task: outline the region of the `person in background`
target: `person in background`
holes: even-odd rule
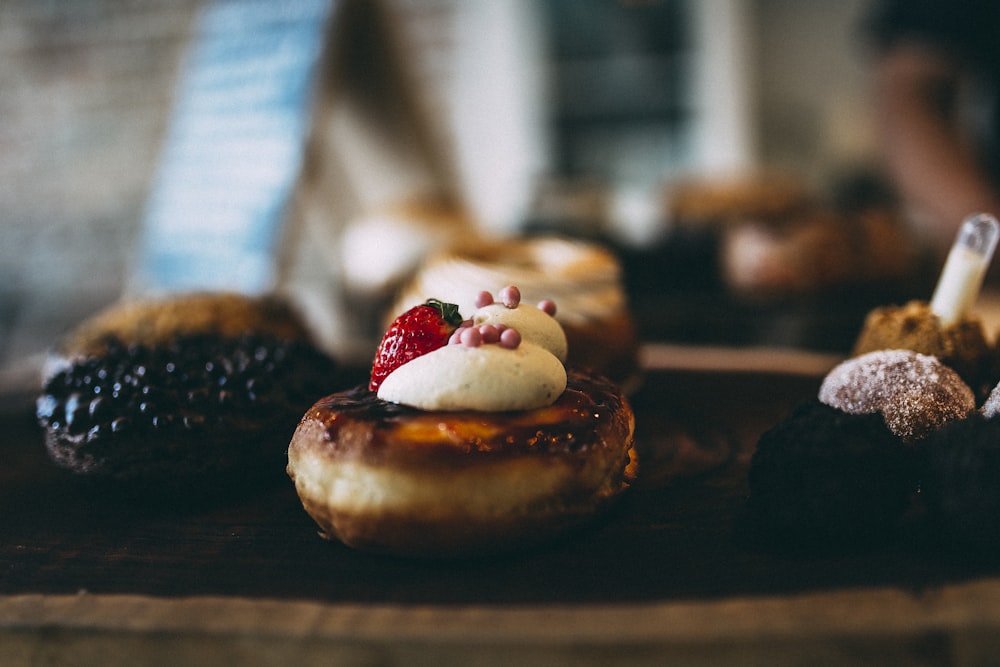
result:
[[[875,94],[877,134],[889,179],[932,248],[946,253],[962,221],[970,213],[984,211],[1000,216],[1000,4],[994,0],[875,0],[865,28],[875,50]]]

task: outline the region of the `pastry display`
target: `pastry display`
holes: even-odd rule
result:
[[[975,215],[963,223],[930,303],[912,302],[900,308],[878,308],[868,316],[854,355],[831,370],[823,379],[816,399],[805,403],[760,438],[749,471],[751,506],[759,522],[773,533],[796,539],[806,536],[830,539],[890,536],[908,510],[925,516],[933,534],[964,545],[998,540],[1000,531],[992,526],[1000,503],[1000,474],[992,473],[1000,432],[1000,388],[996,387],[995,366],[979,322],[968,316],[1000,234],[1000,224],[990,215]],[[976,405],[988,395],[980,410]]]
[[[220,495],[248,484],[280,479],[286,440],[316,393],[337,386],[339,369],[333,360],[313,346],[294,312],[277,297],[252,298],[228,293],[200,293],[122,302],[83,322],[63,340],[52,356],[35,409],[52,462],[84,479],[111,483],[151,499]]]
[[[480,287],[496,292],[507,285],[517,284],[526,301],[536,302],[549,297],[561,305],[556,316],[569,342],[569,366],[594,369],[621,384],[628,384],[636,373],[638,344],[635,324],[630,314],[623,284],[622,269],[616,257],[603,247],[589,242],[547,236],[519,239],[495,240],[465,239],[429,257],[401,292],[392,309],[393,316],[432,297],[457,304],[462,312],[471,312]]]
[[[612,504],[634,481],[638,463],[633,444],[634,414],[622,391],[603,375],[563,365],[570,352],[552,302],[544,300],[537,306],[524,304],[517,288],[503,288],[498,301],[487,291],[474,298],[471,318],[456,318],[457,306],[435,300],[409,308],[389,326],[376,354],[369,384],[322,398],[305,413],[288,446],[288,471],[305,509],[326,536],[362,550],[410,556],[455,556],[505,551],[550,538],[589,519]]]
[[[875,309],[868,314],[854,347],[853,355],[891,348],[908,349],[936,357],[956,370],[982,399],[997,380],[998,370],[996,353],[986,337],[981,321],[970,312],[979,291],[1000,234],[1000,225],[989,215],[976,215],[965,221],[952,248],[931,301],[912,301],[902,306],[887,306]]]

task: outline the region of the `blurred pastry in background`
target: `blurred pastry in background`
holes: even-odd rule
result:
[[[341,263],[345,288],[359,297],[385,298],[395,293],[414,272],[425,258],[441,247],[449,246],[455,238],[471,234],[472,224],[469,218],[453,204],[425,198],[403,201],[357,216],[346,225],[341,242]]]
[[[809,207],[813,198],[800,179],[777,173],[761,173],[715,178],[689,178],[669,183],[664,189],[665,208],[672,224],[676,226],[712,226],[736,220],[748,218],[765,221],[784,219]]]
[[[666,205],[673,228],[685,231],[698,230],[711,237],[716,246],[719,277],[723,286],[738,294],[751,295],[805,294],[847,285],[861,285],[908,276],[915,269],[918,253],[901,218],[884,206],[837,206],[823,202],[798,178],[781,174],[757,174],[715,179],[690,180],[672,184],[667,188]]]
[[[637,331],[627,303],[620,263],[615,255],[599,244],[553,236],[504,239],[465,238],[428,257],[410,282],[404,286],[389,313],[402,312],[433,297],[458,305],[461,313],[474,313],[476,298],[482,289],[497,292],[507,285],[518,284],[524,302],[531,303],[552,298],[559,306],[556,317],[565,330],[569,345],[569,365],[598,371],[619,382],[633,377],[637,367]]]
[[[106,352],[109,340],[116,339],[132,344],[156,345],[176,336],[210,333],[222,337],[234,337],[250,332],[265,334],[284,339],[307,339],[310,333],[289,302],[275,296],[250,297],[233,292],[206,291],[156,297],[125,299],[102,310],[80,323],[58,342],[51,355],[48,376],[61,365],[89,356],[98,356]]]
[[[740,293],[796,294],[819,291],[839,286],[871,284],[882,280],[902,278],[912,271],[916,258],[915,249],[910,245],[903,225],[889,213],[882,211],[869,211],[851,215],[828,209],[817,208],[785,219],[764,220],[748,218],[735,220],[721,230],[720,264],[725,285]]]
[[[470,218],[460,207],[445,200],[424,197],[408,199],[361,214],[348,221],[341,236],[339,247],[340,283],[342,287],[345,309],[356,322],[360,336],[366,341],[375,343],[383,328],[383,317],[393,298],[426,258],[459,238],[472,234],[474,226]]]

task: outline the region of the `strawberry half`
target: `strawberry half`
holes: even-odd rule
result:
[[[370,391],[376,391],[386,376],[403,364],[447,344],[450,336],[463,321],[456,304],[445,303],[435,299],[428,299],[425,303],[414,307],[399,316],[390,326],[383,336],[375,355],[369,385]]]

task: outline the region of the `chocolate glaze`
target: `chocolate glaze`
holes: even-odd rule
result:
[[[44,430],[47,450],[54,463],[75,473],[118,480],[151,480],[178,475],[204,477],[223,471],[265,465],[279,470],[284,447],[303,409],[318,392],[336,383],[340,370],[336,362],[306,342],[282,339],[268,334],[246,334],[235,338],[208,333],[179,335],[160,344],[127,343],[111,336],[104,340],[104,355],[79,358],[47,380],[36,404],[36,417]]]

